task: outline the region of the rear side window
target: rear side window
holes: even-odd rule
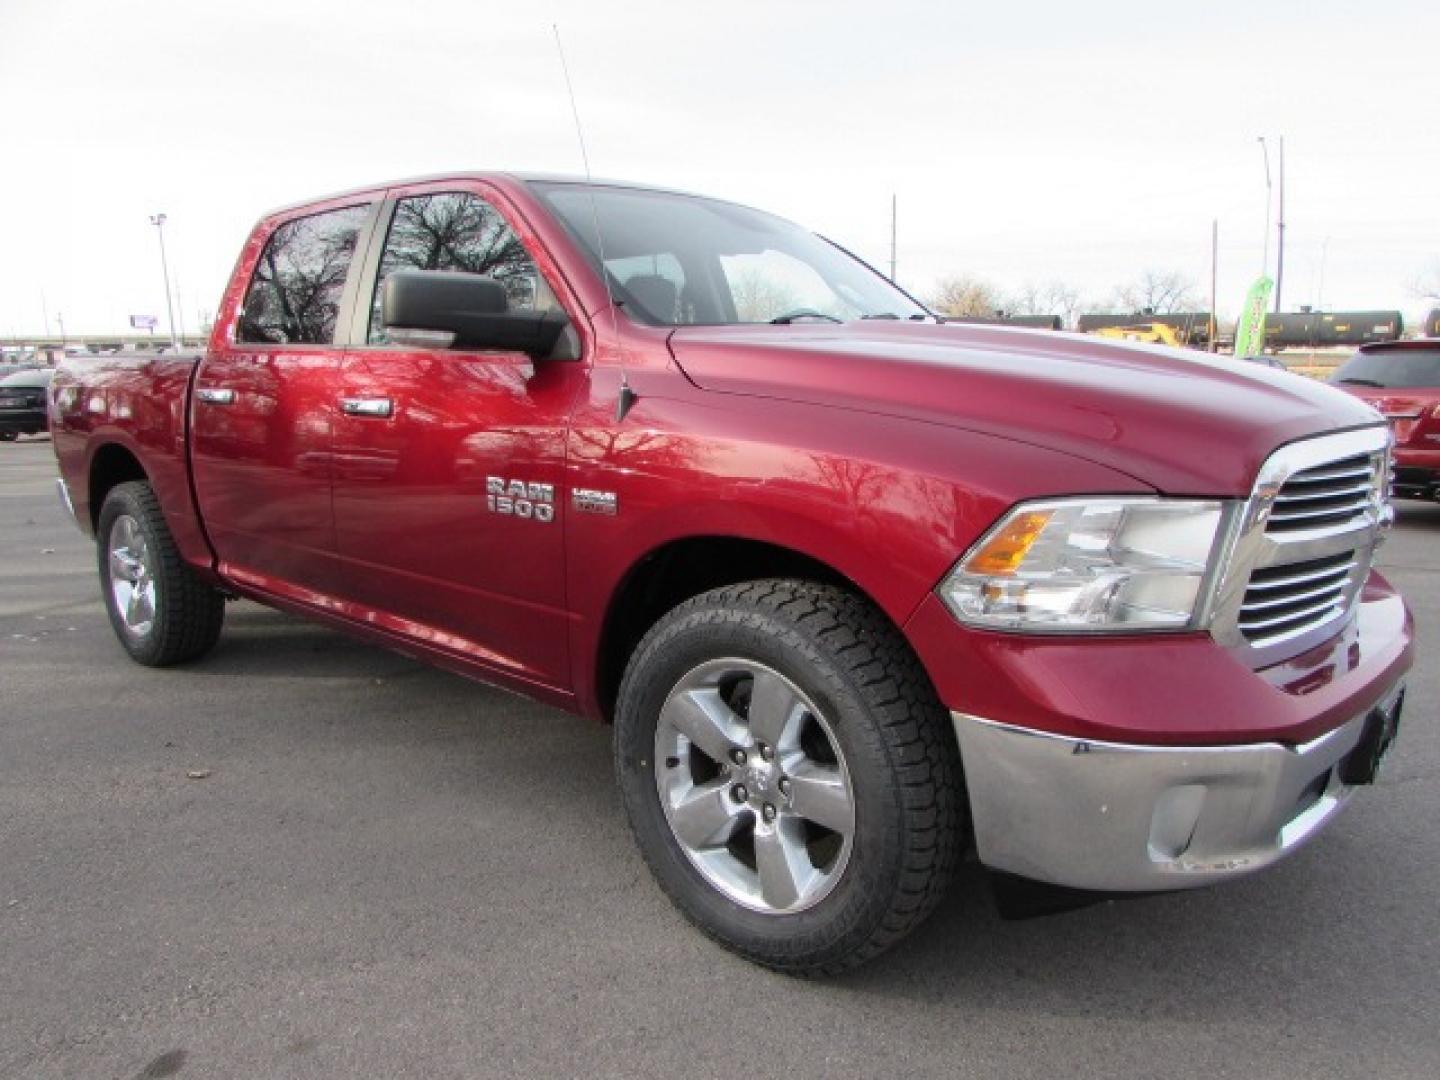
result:
[[[333,341],[341,295],[369,207],[362,205],[316,214],[286,222],[273,232],[256,266],[244,302],[238,326],[238,340],[243,343],[298,344],[328,344]]]
[[[374,291],[368,337],[369,344],[385,344],[388,340],[381,319],[382,286],[386,277],[397,269],[414,269],[465,272],[491,277],[505,285],[511,310],[547,311],[558,306],[557,300],[518,236],[495,209],[475,194],[459,192],[414,196],[398,200],[385,244]]]
[[[1440,347],[1435,348],[1392,349],[1358,353],[1338,369],[1332,379],[1333,383],[1388,388],[1440,388]]]

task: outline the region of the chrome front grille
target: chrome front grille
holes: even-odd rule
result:
[[[1284,446],[1264,462],[1249,501],[1242,508],[1229,558],[1216,596],[1212,632],[1218,640],[1253,651],[1255,664],[1263,664],[1332,635],[1346,620],[1367,576],[1390,511],[1388,505],[1389,436],[1386,428],[1374,427],[1310,439]]]
[[[1273,534],[1313,529],[1318,527],[1345,526],[1363,519],[1372,506],[1378,470],[1384,467],[1377,454],[1361,454],[1297,472],[1285,481],[1274,498],[1266,530]]]
[[[1321,626],[1344,615],[1354,573],[1360,564],[1355,550],[1317,559],[1260,568],[1252,573],[1239,611],[1238,628],[1253,646],[1281,639]]]

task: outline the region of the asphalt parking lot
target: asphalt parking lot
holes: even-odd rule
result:
[[[673,913],[632,848],[610,777],[608,731],[246,603],[232,605],[222,646],[198,665],[159,673],[133,665],[114,643],[98,597],[92,550],[55,502],[50,444],[32,438],[0,449],[0,1015],[0,1077],[564,1076],[1329,1077],[1427,1077],[1440,1074],[1440,730],[1440,673],[1430,640],[1440,616],[1440,506],[1405,502],[1381,563],[1414,605],[1423,642],[1399,745],[1384,777],[1323,838],[1271,872],[1220,889],[1120,902],[1025,922],[1002,922],[973,866],[932,922],[883,960],[834,982],[802,982],[762,972],[714,947]]]

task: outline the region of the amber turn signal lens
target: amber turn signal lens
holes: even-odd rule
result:
[[[971,574],[989,576],[1009,576],[1017,570],[1053,515],[1052,510],[1026,512],[1016,515],[991,537],[965,562],[964,570]]]

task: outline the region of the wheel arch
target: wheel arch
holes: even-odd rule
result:
[[[88,514],[92,530],[98,526],[99,514],[105,498],[112,489],[122,483],[133,481],[149,481],[150,477],[138,458],[129,448],[118,442],[108,442],[98,447],[92,456],[89,467],[87,480]]]
[[[619,686],[629,657],[646,632],[664,614],[686,600],[716,588],[762,578],[791,578],[830,584],[860,596],[892,623],[903,638],[903,632],[877,600],[853,578],[824,560],[794,548],[754,538],[732,535],[695,535],[670,540],[648,551],[631,565],[612,591],[601,627],[593,673],[595,700],[606,723],[611,722]]]

